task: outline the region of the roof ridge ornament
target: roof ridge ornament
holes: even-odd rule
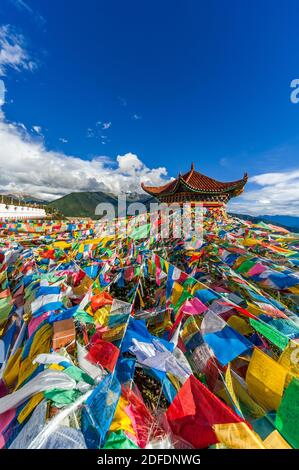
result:
[[[194,171],[194,162],[192,162],[191,165],[191,171]]]

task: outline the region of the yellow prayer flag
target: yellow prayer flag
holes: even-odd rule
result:
[[[41,392],[33,396],[26,405],[21,411],[17,418],[18,422],[21,424],[31,413],[39,403],[43,400],[44,396],[45,395]]]
[[[252,238],[245,238],[242,243],[244,247],[245,246],[253,246],[259,244],[261,244],[260,240],[259,240],[255,238],[254,239]]]
[[[138,297],[139,295],[140,305],[142,309],[143,307],[144,309],[145,305],[142,298],[139,288],[137,290]]]
[[[31,345],[29,355],[31,359],[34,359],[38,354],[43,353],[48,353],[50,350],[52,338],[53,329],[51,325],[52,324],[46,323],[34,333],[34,337]]]
[[[112,341],[116,341],[122,338],[126,327],[126,324],[122,324],[122,325],[114,327],[109,330],[102,333],[102,338],[103,340],[111,342]]]
[[[229,393],[230,397],[234,404],[237,409],[242,413],[239,402],[234,390],[233,385],[231,371],[231,366],[229,362],[225,374],[225,381],[228,393]]]
[[[206,289],[206,285],[198,281],[197,282],[192,288],[190,292],[192,294],[190,295],[195,295],[195,294],[197,290]]]
[[[70,247],[71,245],[71,244],[64,241],[57,241],[55,242],[54,242],[52,246],[55,248],[65,249]]]
[[[253,400],[247,392],[247,391],[238,380],[234,377],[232,377],[233,387],[234,385],[234,390],[240,402],[244,404],[249,411],[251,415],[257,419],[263,417],[266,413],[266,411]]]
[[[78,248],[78,253],[83,253],[84,251],[84,244],[82,243],[81,242]]]
[[[184,341],[194,333],[200,331],[200,323],[202,320],[198,314],[197,316],[193,316],[188,318],[188,320],[184,325],[181,331],[181,336],[183,341]]]
[[[178,282],[174,282],[173,288],[171,296],[171,303],[174,305],[176,305],[182,294],[184,290],[184,289]]]
[[[5,270],[1,272],[0,275],[0,284],[6,280],[7,278],[7,273]]]
[[[288,287],[288,290],[291,292],[295,294],[299,294],[299,288],[295,286],[291,287]]]
[[[259,349],[255,348],[248,367],[246,377],[246,382],[248,386],[249,394],[260,404],[268,410],[276,410],[280,403],[283,393],[286,380],[287,370],[266,354]]]
[[[246,262],[247,260],[247,258],[245,257],[240,256],[235,262],[234,265],[234,270],[241,266],[243,262]]]
[[[149,258],[148,261],[148,270],[149,274],[151,274],[152,276],[153,270],[153,265],[151,260]]]
[[[253,330],[251,326],[249,325],[245,319],[240,317],[236,315],[233,315],[228,319],[227,324],[234,329],[243,335],[247,335],[251,333]]]
[[[172,373],[168,372],[167,371],[167,375],[170,381],[176,390],[177,392],[181,388],[181,384],[177,377],[175,377]]]
[[[85,294],[88,290],[91,285],[93,284],[93,280],[92,280],[86,275],[82,280],[79,285],[73,288],[73,291],[76,296],[80,296]]]
[[[168,273],[169,267],[169,263],[165,260],[164,261],[164,270],[167,275]]]
[[[233,423],[217,424],[213,425],[213,429],[217,437],[221,444],[224,444],[227,448],[236,449],[266,449],[260,437],[254,432],[253,432],[245,422],[239,422],[237,423]]]
[[[291,381],[294,377],[299,378],[299,343],[291,339],[287,346],[281,354],[277,362],[282,366],[288,371],[285,386],[287,387]]]
[[[246,309],[251,313],[257,316],[258,316],[265,313],[264,312],[261,308],[256,305],[252,304],[254,303],[247,302],[247,306]]]
[[[273,432],[269,434],[265,440],[263,442],[266,448],[269,449],[292,449],[292,447],[285,440],[276,429]]]
[[[13,389],[15,384],[17,381],[19,372],[20,364],[22,349],[20,348],[16,350],[16,351],[9,359],[3,374],[3,379],[6,385],[9,389]]]
[[[107,305],[103,307],[98,309],[93,315],[94,317],[94,319],[97,325],[105,326],[108,325],[110,310],[111,312],[111,305]]]
[[[93,316],[94,316],[93,310],[92,309],[90,304],[86,309],[85,307],[85,312],[90,315]]]
[[[54,364],[51,364],[48,368],[52,370],[62,371],[66,368],[65,367],[58,364],[52,363]]]
[[[129,403],[123,396],[121,396],[118,402],[112,423],[111,424],[109,431],[112,432],[117,432],[118,430],[122,430],[134,435],[135,435],[135,432],[130,418],[126,412],[125,410]]]
[[[39,364],[33,364],[33,360],[38,354],[45,353],[49,353],[50,351],[52,339],[52,332],[53,330],[51,324],[44,324],[40,329],[36,331],[30,348],[29,355],[21,362],[19,370],[18,378],[18,382],[16,388],[17,389],[21,386],[26,379],[32,374]]]

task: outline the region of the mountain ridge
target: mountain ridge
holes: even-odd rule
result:
[[[18,205],[19,203],[44,205],[46,208],[58,211],[61,214],[66,217],[81,217],[100,218],[95,215],[95,210],[98,204],[103,203],[110,203],[114,206],[116,217],[118,214],[118,195],[111,192],[97,191],[72,191],[72,192],[49,202],[27,194],[8,193],[1,195],[4,203],[8,204],[12,203]],[[261,222],[270,223],[281,226],[287,229],[295,232],[299,232],[299,217],[281,214],[269,215],[253,215],[228,211],[228,213],[236,217],[251,221],[255,223]],[[140,202],[146,205],[148,209],[151,202],[158,202],[155,198],[146,194],[136,193],[121,193],[126,196],[127,205],[134,202]]]
[[[86,217],[99,218],[95,215],[95,211],[98,204],[103,203],[109,203],[113,205],[116,215],[118,214],[118,196],[111,193],[107,193],[100,191],[94,191],[90,192],[86,191],[87,192],[72,192],[55,200],[48,203],[48,207],[54,208],[67,217]],[[149,203],[155,199],[150,196],[135,193],[131,194],[126,194],[127,201],[127,205],[134,202],[142,202],[148,207]]]

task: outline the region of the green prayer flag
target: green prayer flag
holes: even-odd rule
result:
[[[85,323],[89,323],[94,324],[94,318],[86,312],[83,310],[77,310],[73,317],[74,317],[74,319],[81,322],[85,324]]]
[[[45,398],[52,401],[56,407],[59,407],[73,403],[81,394],[81,392],[80,391],[75,389],[69,390],[55,389],[51,389],[53,390],[48,390],[44,392],[44,394]]]
[[[94,380],[86,373],[76,366],[70,366],[65,369],[64,372],[65,373],[70,377],[77,381],[77,382],[82,381],[83,381],[91,385],[94,385]]]
[[[278,430],[282,435],[290,444],[293,448],[299,449],[299,425],[298,427],[299,419],[299,379],[294,378],[289,385],[286,390],[284,394],[281,402],[277,412],[275,424]]]
[[[149,233],[150,228],[150,224],[146,224],[139,227],[136,227],[129,236],[131,238],[136,240],[144,238],[147,238]]]
[[[258,332],[283,351],[287,345],[289,341],[289,338],[284,335],[280,332],[261,320],[257,320],[250,318],[249,321],[251,326]]]
[[[110,433],[107,439],[103,448],[104,449],[138,449],[139,447],[130,440],[126,435],[123,430],[118,430],[120,431]]]
[[[0,299],[0,324],[6,321],[13,307],[13,306],[11,303],[12,300],[11,297],[6,297],[8,298]]]
[[[245,273],[249,271],[256,263],[256,262],[249,260],[248,260],[244,262],[236,269],[236,272],[241,273]]]

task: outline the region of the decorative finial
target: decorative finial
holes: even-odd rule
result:
[[[192,162],[191,165],[191,170],[194,170],[194,162]]]

